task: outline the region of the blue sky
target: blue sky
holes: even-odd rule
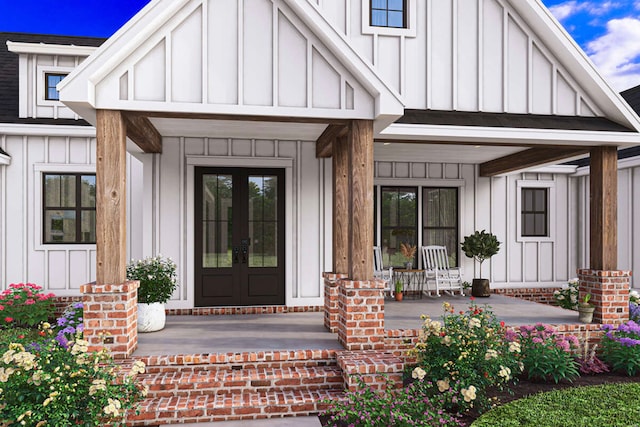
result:
[[[620,91],[640,84],[640,0],[542,0],[589,56],[615,89]],[[107,37],[111,34],[146,4],[147,0],[0,0],[0,31],[8,31]]]

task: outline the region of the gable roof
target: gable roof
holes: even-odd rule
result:
[[[18,42],[98,47],[104,42],[104,38],[62,36],[58,35],[49,35],[22,33],[0,32],[0,123],[33,124],[83,125],[89,125],[85,120],[61,119],[49,119],[19,118],[19,55],[8,50],[7,41]]]

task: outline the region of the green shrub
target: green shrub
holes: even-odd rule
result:
[[[559,307],[572,310],[577,310],[578,299],[579,289],[579,280],[575,278],[568,281],[567,285],[564,285],[561,290],[556,290],[553,295],[556,302]]]
[[[576,337],[571,335],[565,336],[556,333],[555,328],[537,322],[536,326],[526,325],[520,326],[516,334],[522,350],[522,361],[527,378],[547,381],[552,380],[556,383],[562,380],[571,380],[579,375],[579,364],[576,360],[574,354],[578,350],[579,343]]]
[[[381,375],[385,379],[386,385],[383,391],[375,390],[368,386],[360,377],[356,376],[358,391],[348,391],[344,400],[324,402],[331,405],[324,414],[328,419],[328,426],[378,427],[431,426],[461,426],[456,416],[448,413],[443,410],[446,401],[455,398],[452,390],[437,392],[431,383],[419,380],[402,389],[394,389],[393,383],[388,380],[385,376]]]
[[[637,426],[640,418],[640,406],[637,402],[637,397],[640,392],[640,383],[628,383],[626,384],[611,384],[599,386],[579,387],[543,393],[515,401],[493,409],[484,414],[471,424],[472,427],[518,427],[522,426],[541,427],[588,427],[626,427]]]
[[[516,377],[521,371],[518,360],[520,345],[516,342],[509,342],[506,338],[506,330],[503,322],[499,322],[489,307],[482,308],[477,306],[472,298],[469,306],[466,311],[456,314],[453,307],[448,303],[443,304],[444,312],[443,323],[431,320],[428,316],[421,316],[424,320],[418,342],[410,353],[417,357],[417,366],[425,372],[426,380],[436,383],[441,390],[451,388],[456,394],[457,400],[449,402],[448,408],[452,410],[464,410],[472,408],[482,411],[490,407],[491,403],[485,394],[489,387],[505,390],[516,381]],[[408,367],[406,372],[413,371],[412,367]]]
[[[615,328],[611,325],[603,325],[603,329],[605,333],[601,340],[602,360],[610,364],[613,370],[625,372],[630,376],[636,375],[640,370],[640,325],[631,320]]]
[[[42,287],[29,283],[20,283],[18,284],[10,284],[8,289],[4,290],[0,295],[0,326],[11,327],[34,327],[41,323],[49,320],[53,317],[54,309],[51,299],[55,295],[51,293],[47,294],[41,293]]]
[[[131,260],[126,269],[128,280],[138,280],[140,284],[138,291],[138,302],[143,303],[166,303],[170,298],[177,287],[176,276],[176,264],[169,258],[164,258],[160,255],[153,257],[148,257],[142,260],[135,261]]]
[[[146,390],[136,381],[136,374],[144,371],[144,364],[135,362],[129,373],[122,373],[105,351],[90,354],[87,350],[88,343],[79,337],[66,349],[54,340],[50,325],[45,323],[42,330],[48,338],[42,342],[26,345],[19,343],[11,343],[0,359],[1,404],[0,409],[0,425],[11,427],[23,425],[34,426],[70,426],[74,425],[91,426],[107,425],[116,426],[124,425],[123,418],[125,411],[133,407],[146,394]]]

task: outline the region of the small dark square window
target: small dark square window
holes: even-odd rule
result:
[[[45,244],[51,243],[66,244],[93,244],[96,240],[96,203],[95,199],[96,185],[96,178],[94,174],[47,173],[43,175],[43,240]]]
[[[407,28],[406,23],[407,8],[406,7],[406,0],[371,0],[370,15],[370,25],[378,27],[401,28]]]
[[[521,199],[521,235],[524,237],[549,237],[549,213],[548,188],[522,188]]]
[[[49,73],[45,73],[45,100],[59,100],[59,93],[56,88],[57,84],[68,74]]]

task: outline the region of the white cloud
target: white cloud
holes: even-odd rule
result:
[[[553,6],[552,5],[549,9],[559,22],[565,19],[578,12],[582,8],[576,3],[578,2],[573,0]]]
[[[634,18],[611,19],[606,26],[607,30],[606,34],[586,44],[586,52],[595,64],[616,90],[623,90],[640,84],[640,19]]]
[[[564,20],[576,14],[584,11],[585,12],[592,16],[602,16],[614,9],[620,8],[625,6],[624,2],[616,1],[610,1],[598,2],[570,0],[550,7],[549,9],[556,18],[560,21]],[[635,0],[635,6],[640,8],[640,1]]]

